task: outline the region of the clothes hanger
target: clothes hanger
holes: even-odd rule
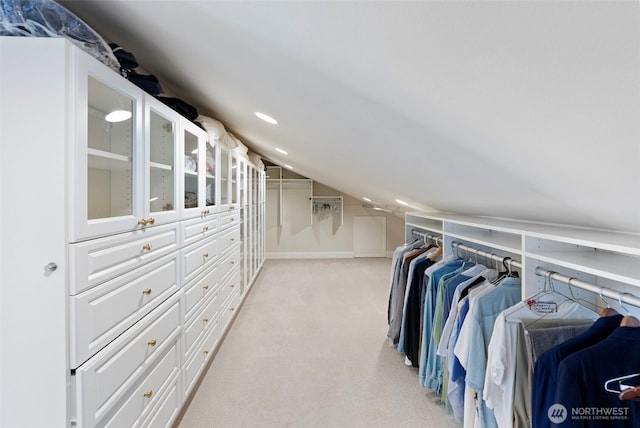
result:
[[[622,302],[622,295],[625,294],[629,294],[627,293],[621,293],[619,296],[619,302],[622,308],[626,311],[627,315],[623,318],[620,324],[621,327],[633,327],[637,328],[640,327],[640,320],[639,320],[633,316],[630,315],[630,311],[624,305]]]
[[[603,289],[600,289],[599,294],[600,297],[603,302],[607,305],[600,313],[600,317],[605,317],[619,315],[619,314],[616,310],[611,307],[608,301],[604,298],[603,293]]]

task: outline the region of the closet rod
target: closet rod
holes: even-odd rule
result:
[[[536,275],[550,278],[569,285],[570,286],[575,286],[579,288],[608,298],[614,299],[620,303],[627,303],[633,306],[640,308],[640,299],[634,295],[629,293],[616,291],[609,288],[599,286],[585,282],[575,278],[566,276],[556,272],[547,270],[541,267],[537,267],[535,271]]]
[[[440,247],[442,243],[443,243],[443,241],[441,237],[436,235],[432,235],[427,233],[420,232],[416,230],[412,230],[412,235],[417,238],[419,238],[425,241],[430,240]]]
[[[495,261],[504,263],[508,268],[516,267],[514,268],[522,268],[522,263],[509,257],[505,257],[474,248],[460,243],[455,241],[451,243],[452,248],[455,249],[462,250],[468,253],[476,254],[484,258],[488,258]]]

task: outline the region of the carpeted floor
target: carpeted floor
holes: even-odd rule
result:
[[[267,260],[231,329],[179,423],[179,428],[244,427],[435,427],[461,427],[440,405],[435,394],[418,386],[417,370],[404,365],[404,358],[386,341],[390,269],[391,259],[340,259],[336,260]]]

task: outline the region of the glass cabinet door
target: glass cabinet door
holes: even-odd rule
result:
[[[212,207],[216,205],[216,170],[217,166],[216,161],[216,146],[209,142],[206,142],[206,157],[205,162],[206,166],[205,183],[205,207]]]
[[[147,185],[145,215],[143,222],[155,224],[176,220],[178,207],[177,203],[176,154],[176,144],[177,140],[176,129],[177,114],[172,110],[148,97],[145,116],[147,133],[146,152],[148,156],[148,164],[146,180]]]
[[[74,148],[75,165],[71,179],[74,191],[72,197],[76,213],[70,235],[71,242],[138,228],[137,222],[142,213],[141,205],[138,200],[142,194],[139,163],[140,159],[142,108],[142,91],[110,70],[99,67],[88,58],[81,58],[78,63],[75,134],[76,138]]]
[[[238,196],[239,182],[238,184],[239,176],[239,166],[238,159],[232,155],[231,158],[231,167],[230,171],[231,189],[231,204],[238,204]]]
[[[211,193],[215,187],[215,176],[211,173],[215,171],[215,158],[209,150],[206,132],[201,129],[194,124],[181,118],[181,136],[183,181],[182,185],[183,191],[182,214],[183,218],[202,216],[214,213],[209,207],[215,203],[215,199],[209,199],[215,197],[215,193]]]
[[[227,148],[220,147],[220,172],[219,176],[220,180],[220,201],[221,205],[226,205],[231,202],[230,197],[230,178],[229,155]]]

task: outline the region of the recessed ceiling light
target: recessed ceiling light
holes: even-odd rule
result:
[[[361,198],[367,202],[372,202],[372,200],[366,197]]]
[[[397,199],[395,201],[400,204],[406,206],[410,205],[407,202]]]
[[[276,125],[278,124],[278,121],[266,114],[259,112],[254,112],[255,115],[262,120],[266,122],[271,124]]]
[[[287,155],[288,155],[288,152],[284,150],[279,148],[275,148],[275,150],[282,154]]]
[[[105,120],[112,123],[121,122],[131,118],[132,114],[130,111],[122,110],[115,110],[105,115]]]

